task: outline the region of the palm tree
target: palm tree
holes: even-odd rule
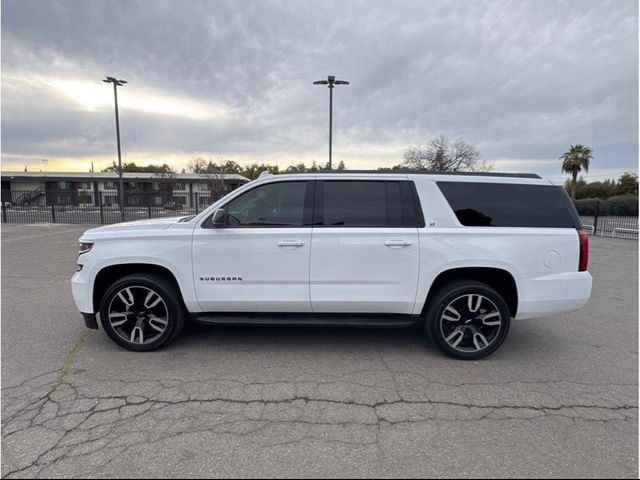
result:
[[[568,151],[563,154],[560,158],[563,162],[562,165],[562,172],[570,174],[572,176],[571,183],[571,198],[575,199],[577,179],[578,174],[584,169],[585,172],[588,172],[590,160],[592,159],[592,151],[589,147],[577,144],[579,145],[571,145]]]

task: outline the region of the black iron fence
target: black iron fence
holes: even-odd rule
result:
[[[108,224],[122,221],[118,191],[46,191],[42,189],[27,191],[2,191],[2,223],[37,223]],[[179,192],[150,191],[146,192],[129,191],[124,193],[124,217],[126,221],[197,214],[221,197],[209,191]]]
[[[35,190],[23,191],[2,191],[2,223],[37,223],[108,224],[122,221],[118,191],[96,191],[91,190],[69,191],[47,191],[43,187]],[[152,191],[141,192],[135,191],[126,191],[124,197],[124,217],[126,221],[197,214],[221,197],[209,191],[180,192]],[[638,239],[638,216],[600,215],[601,209],[596,209],[592,215],[581,215],[582,222],[586,230],[593,235]]]
[[[596,215],[581,215],[581,219],[584,229],[590,234],[598,236],[605,236],[621,238],[638,239],[638,216],[616,216],[608,215],[604,216]]]

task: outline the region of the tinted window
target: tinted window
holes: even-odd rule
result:
[[[226,207],[230,226],[256,225],[299,226],[303,224],[303,220],[306,186],[306,182],[282,182],[264,185],[255,188],[228,203]]]
[[[462,225],[468,226],[529,227],[566,227],[575,228],[581,226],[575,210],[563,188],[558,186],[461,182],[436,182]]]
[[[316,201],[322,206],[315,211],[314,224],[329,226],[374,227],[403,226],[417,226],[417,212],[414,204],[413,191],[409,182],[380,181],[324,181],[318,191],[320,198]]]

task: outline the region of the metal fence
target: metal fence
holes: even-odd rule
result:
[[[638,239],[638,216],[613,216],[581,215],[581,219],[583,226],[588,233],[598,236],[606,236],[619,238]]]
[[[41,223],[102,224],[118,223],[122,221],[118,191],[46,191],[40,188],[35,190],[2,192],[2,223]],[[124,194],[124,217],[125,221],[197,214],[221,197],[209,191],[181,192],[150,191],[146,192],[129,191]]]
[[[35,190],[23,191],[2,191],[2,223],[43,223],[96,224],[110,224],[122,221],[119,203],[118,191],[96,191],[90,190],[68,191],[55,191],[39,188]],[[124,197],[124,217],[126,221],[197,214],[221,197],[209,191],[180,192],[156,191],[126,191]],[[638,216],[619,216],[581,215],[582,222],[586,230],[593,235],[638,239]]]

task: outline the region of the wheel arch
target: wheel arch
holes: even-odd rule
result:
[[[98,312],[100,308],[100,304],[102,297],[110,285],[122,277],[133,274],[156,274],[170,281],[180,295],[184,304],[184,298],[175,274],[168,268],[160,265],[147,263],[124,263],[120,264],[116,264],[103,267],[97,274],[94,280],[93,289],[93,295],[92,299],[93,303],[94,311]]]
[[[504,298],[509,308],[509,313],[512,318],[516,316],[518,307],[518,291],[517,284],[513,275],[508,271],[504,269],[496,267],[457,267],[443,271],[436,276],[430,287],[426,297],[422,312],[423,316],[436,292],[442,286],[455,280],[472,280],[484,283],[493,288]]]

